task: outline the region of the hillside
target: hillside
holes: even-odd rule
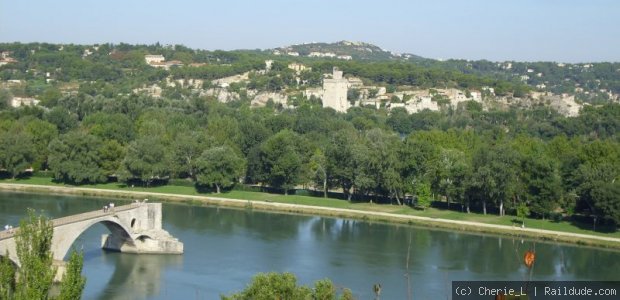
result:
[[[369,43],[361,42],[340,41],[333,43],[306,43],[264,50],[264,52],[275,54],[275,58],[298,59],[304,61],[311,59],[326,59],[330,61],[350,61],[383,63],[390,62],[408,63],[431,70],[441,70],[445,72],[453,72],[497,79],[525,85],[538,92],[546,93],[574,95],[579,102],[595,105],[618,101],[620,92],[620,63],[581,63],[575,64],[551,62],[518,62],[514,61],[496,62],[481,60],[476,61],[453,59],[442,61],[424,58],[413,54],[401,54],[385,50],[378,46]]]
[[[350,60],[384,61],[389,60],[399,60],[404,61],[409,60],[413,61],[418,60],[425,60],[425,58],[411,54],[403,54],[391,52],[383,49],[378,46],[371,44],[362,42],[340,41],[333,43],[308,43],[293,45],[272,49],[273,54],[290,55],[294,56],[297,54],[302,57],[323,57]]]

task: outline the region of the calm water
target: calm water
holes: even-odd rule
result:
[[[86,231],[73,245],[85,251],[84,275],[88,278],[83,299],[218,299],[220,294],[227,294],[242,289],[255,273],[274,271],[295,273],[301,283],[307,284],[319,279],[329,277],[339,286],[351,288],[358,299],[373,299],[372,286],[376,282],[383,285],[382,299],[407,299],[406,265],[408,242],[411,237],[410,273],[414,299],[447,299],[451,280],[525,280],[528,273],[521,262],[525,250],[535,249],[537,256],[533,280],[620,280],[620,252],[487,236],[339,219],[178,205],[164,205],[164,228],[185,243],[185,255],[136,255],[104,252],[100,248],[100,234],[108,232],[103,226],[97,225]],[[48,216],[58,217],[102,208],[110,199],[8,193],[0,192],[0,224],[17,224],[28,206],[45,212]],[[114,200],[118,205],[124,201]]]

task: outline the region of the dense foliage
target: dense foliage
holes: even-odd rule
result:
[[[36,299],[46,299],[73,300],[80,299],[86,280],[81,274],[83,262],[83,255],[72,250],[60,287],[60,291],[57,297],[49,296],[57,269],[53,265],[53,260],[51,251],[53,230],[52,222],[43,216],[36,216],[33,210],[29,210],[27,218],[22,220],[16,234],[16,250],[21,266],[17,268],[4,256],[0,258],[0,299],[21,299],[25,300]]]
[[[349,200],[400,204],[411,203],[421,207],[440,204],[458,210],[515,214],[523,204],[531,216],[543,218],[588,217],[595,223],[620,224],[620,137],[620,104],[586,106],[577,118],[564,117],[545,107],[484,111],[474,101],[439,112],[424,111],[409,115],[402,109],[387,110],[356,107],[341,115],[309,99],[298,99],[296,109],[286,109],[273,105],[252,109],[247,98],[223,104],[212,97],[196,94],[172,93],[159,98],[128,92],[138,84],[156,82],[168,76],[198,76],[189,67],[164,71],[144,64],[144,53],[162,53],[166,58],[209,63],[208,75],[230,67],[236,73],[253,67],[261,53],[194,51],[181,47],[101,45],[95,53],[82,59],[83,46],[65,45],[63,52],[53,45],[30,45],[11,44],[12,55],[20,60],[16,67],[2,66],[0,77],[27,79],[26,94],[34,93],[43,99],[42,107],[3,108],[0,112],[0,169],[5,177],[22,176],[30,166],[36,171],[49,169],[56,180],[73,184],[87,184],[119,180],[130,185],[164,184],[172,179],[181,179],[218,191],[232,188],[239,182],[262,185],[284,193],[303,187],[316,187],[324,196],[328,191]],[[377,81],[396,84],[469,86],[503,84],[498,80],[452,71],[436,71],[418,66],[392,62],[378,63],[340,62],[347,72]],[[274,63],[274,67],[282,76],[256,75],[254,84],[277,90],[287,85],[283,62]],[[77,92],[61,93],[59,83],[39,84],[36,73],[48,71],[79,85]],[[334,64],[317,61],[313,72],[320,72]],[[36,67],[38,72],[25,72]],[[230,74],[223,71],[217,77]],[[519,86],[507,85],[508,90]]]
[[[336,287],[331,280],[327,279],[320,280],[315,282],[314,287],[299,286],[295,275],[288,273],[260,273],[255,276],[250,284],[242,291],[229,296],[222,296],[222,300],[266,300],[279,299],[302,300],[349,300],[353,299],[351,291],[345,288],[340,296]]]

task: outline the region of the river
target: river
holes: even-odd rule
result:
[[[382,285],[381,299],[407,299],[407,250],[410,242],[409,272],[413,299],[448,299],[451,280],[528,280],[528,272],[522,261],[524,252],[530,249],[535,250],[537,257],[531,280],[620,280],[620,252],[511,238],[422,228],[324,217],[269,213],[256,211],[168,204],[164,204],[163,217],[164,229],[185,243],[184,255],[138,255],[107,252],[100,249],[100,236],[108,231],[103,225],[96,225],[82,234],[73,245],[79,249],[83,249],[85,257],[83,273],[87,278],[83,299],[218,299],[220,294],[226,294],[243,289],[257,272],[286,271],[296,274],[300,283],[309,284],[319,279],[330,278],[337,286],[351,288],[357,299],[375,299],[371,288],[376,282]],[[117,205],[128,201],[97,198],[0,192],[0,224],[12,224],[16,226],[29,206],[53,218],[99,209],[113,200]]]

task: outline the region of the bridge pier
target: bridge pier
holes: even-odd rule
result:
[[[66,272],[66,270],[67,262],[60,260],[54,260],[52,265],[56,268],[56,274],[54,278],[54,282],[56,283],[61,282]]]
[[[102,248],[106,250],[115,251],[125,253],[129,253],[162,254],[183,254],[183,244],[164,230],[149,231],[148,235],[142,235],[134,239],[129,239],[120,235],[108,234],[102,235]]]
[[[126,224],[126,228],[122,228],[111,224],[107,226],[111,233],[102,235],[102,249],[127,253],[173,254],[183,254],[183,243],[175,238],[162,228],[162,212],[161,203],[133,203],[139,208],[132,210],[132,214],[113,214],[122,224]]]

